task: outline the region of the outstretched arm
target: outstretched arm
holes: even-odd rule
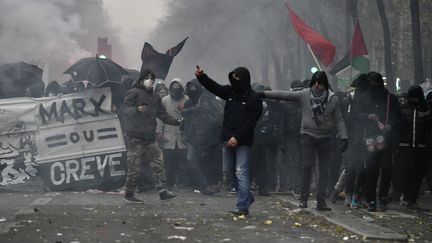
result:
[[[282,100],[295,101],[299,101],[304,93],[309,91],[306,89],[299,91],[286,91],[282,90],[272,91],[264,91],[263,94],[264,95],[263,98],[274,99]]]

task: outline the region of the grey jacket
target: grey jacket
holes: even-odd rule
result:
[[[311,90],[309,89],[305,89],[298,91],[264,91],[265,98],[274,99],[278,99],[290,101],[298,101],[302,111],[302,117],[301,128],[300,133],[309,135],[316,138],[323,138],[332,136],[331,131],[332,126],[336,126],[338,132],[337,137],[343,139],[347,139],[347,133],[345,125],[342,114],[340,108],[338,97],[330,90],[326,108],[323,115],[325,120],[318,126],[312,117],[313,115],[312,108],[310,100]]]

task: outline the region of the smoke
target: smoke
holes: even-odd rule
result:
[[[11,62],[17,62],[23,60],[33,62],[41,62],[45,63],[56,62],[66,60],[69,64],[82,57],[90,55],[90,52],[80,47],[77,41],[70,37],[74,34],[85,34],[84,30],[80,28],[81,19],[78,14],[65,15],[63,10],[71,5],[70,2],[42,0],[25,0],[21,1],[9,0],[4,0],[0,2],[0,21],[1,25],[0,34],[0,63]]]
[[[82,58],[95,56],[97,49],[97,37],[108,37],[110,43],[113,47],[113,52],[116,62],[121,62],[123,55],[119,39],[108,18],[104,11],[102,0],[71,0],[67,1],[57,0],[1,0],[0,5],[0,64],[24,61],[35,64],[44,69],[44,74],[49,73],[49,80],[45,79],[45,83],[53,79],[66,80],[70,77],[62,74],[70,65]]]

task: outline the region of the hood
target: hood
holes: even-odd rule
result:
[[[421,87],[417,85],[410,87],[408,91],[408,98],[411,98],[424,99],[424,96],[423,91]]]
[[[244,67],[237,67],[237,68],[230,72],[228,76],[230,83],[233,88],[234,92],[237,94],[244,94],[250,91],[251,87],[250,73],[248,69]],[[234,76],[235,75],[239,80],[235,79]]]
[[[202,86],[197,79],[194,79],[186,83],[186,88],[185,93],[191,98],[196,98],[200,96],[203,92],[203,88]],[[192,87],[193,85],[193,89]]]
[[[169,86],[169,91],[172,91],[172,86],[175,84],[179,84],[179,85],[184,93],[184,88],[182,84],[181,83],[182,80],[178,78],[174,78],[176,79],[173,79]]]

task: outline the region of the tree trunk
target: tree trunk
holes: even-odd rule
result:
[[[379,13],[381,19],[381,23],[383,31],[384,47],[385,73],[387,85],[387,87],[390,91],[394,93],[396,90],[395,80],[394,77],[392,63],[391,43],[390,36],[390,31],[387,18],[386,15],[383,0],[376,0],[377,5]]]
[[[412,43],[414,63],[414,84],[418,84],[425,82],[424,77],[423,65],[422,52],[421,40],[420,23],[419,0],[410,0],[411,21],[412,31]]]

